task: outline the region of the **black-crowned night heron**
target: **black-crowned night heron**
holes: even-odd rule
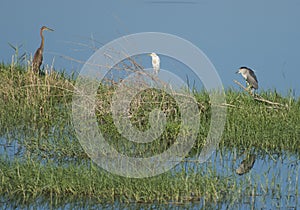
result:
[[[235,73],[240,73],[246,81],[247,83],[248,88],[251,88],[258,89],[258,81],[256,76],[253,70],[247,67],[240,67],[238,71]]]
[[[159,56],[155,53],[152,53],[148,55],[152,57],[152,66],[154,70],[154,74],[157,75],[160,69],[160,60]]]

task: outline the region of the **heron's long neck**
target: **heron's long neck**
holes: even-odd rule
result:
[[[41,29],[40,33],[41,39],[40,49],[43,51],[44,47],[44,39],[43,32]]]

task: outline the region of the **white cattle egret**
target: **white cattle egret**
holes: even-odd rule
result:
[[[148,54],[152,57],[152,66],[154,70],[154,74],[157,75],[160,69],[160,60],[159,56],[155,53],[150,53],[152,54]]]

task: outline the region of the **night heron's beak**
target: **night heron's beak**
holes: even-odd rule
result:
[[[239,73],[239,70],[235,72],[236,74]]]

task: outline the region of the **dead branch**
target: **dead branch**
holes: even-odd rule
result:
[[[275,102],[270,101],[261,97],[262,96],[255,96],[254,98],[255,100],[263,102],[274,106],[280,106],[284,107],[285,105]]]
[[[258,95],[254,94],[249,90],[242,85],[242,84],[235,80],[232,80],[245,91],[249,93],[255,100],[266,103],[267,104],[274,106],[278,106],[285,107],[285,105],[275,102],[270,101]]]
[[[240,83],[236,80],[232,80],[245,91],[251,95],[254,96],[252,92],[250,92],[252,91],[246,88]]]

